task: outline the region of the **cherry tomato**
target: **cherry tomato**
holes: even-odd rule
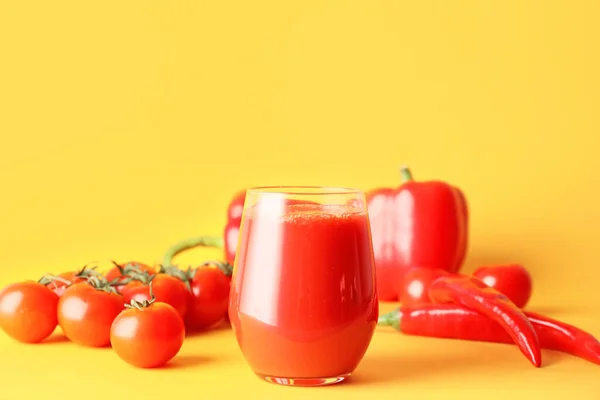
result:
[[[191,330],[202,330],[210,327],[223,320],[227,313],[230,287],[230,278],[219,268],[213,265],[199,267],[195,269],[190,283],[191,291],[189,298],[188,309],[185,320],[186,326]]]
[[[57,305],[59,301],[58,295],[41,284],[34,282],[21,282],[9,285],[0,292],[0,328],[8,335],[18,341],[26,343],[37,343],[45,339],[52,334],[57,325]]]
[[[75,271],[64,272],[56,276],[50,275],[45,276],[39,281],[49,289],[55,292],[59,297],[63,294],[67,287],[73,284],[85,281],[87,277],[94,276],[99,276],[100,274],[92,268],[83,267],[82,269]]]
[[[402,305],[410,305],[430,302],[428,291],[431,284],[437,278],[450,275],[448,271],[441,269],[434,269],[428,268],[416,267],[408,270],[405,275],[399,291],[399,299]]]
[[[166,303],[172,306],[179,314],[183,319],[188,308],[189,292],[185,284],[181,279],[165,274],[158,274],[151,280],[153,293],[156,301]],[[142,280],[134,281],[123,287],[121,292],[124,298],[125,303],[130,303],[132,299],[138,302],[149,301],[151,298],[148,282],[145,282]]]
[[[509,265],[487,266],[482,266],[474,271],[473,276],[477,277],[487,285],[497,290],[509,298],[517,307],[522,308],[526,306],[532,294],[532,279],[530,274],[521,264],[507,264]]]
[[[225,312],[224,321],[228,324],[230,324],[230,319],[229,315],[228,310]],[[231,287],[231,281],[232,277],[230,274],[228,277],[227,275],[228,283],[228,291],[230,291]]]
[[[76,277],[76,272],[65,272],[55,276],[47,276],[43,277],[40,281],[46,288],[61,296],[69,285],[83,281],[85,279],[82,277]]]
[[[146,272],[152,275],[156,273],[156,269],[152,267],[142,263],[136,262],[126,262],[128,263],[117,264],[112,268],[105,274],[105,278],[110,282],[116,282],[121,283],[133,274],[136,273],[142,273]],[[115,289],[120,293],[125,285],[115,285]]]
[[[177,355],[182,346],[185,335],[185,327],[182,319],[177,311],[171,306],[165,303],[157,302],[150,304],[143,302],[133,307],[129,306],[116,317],[110,329],[110,340],[112,347],[120,358],[131,365],[141,368],[149,368],[162,366]]]
[[[116,292],[114,288],[110,287],[107,282],[96,283],[100,280],[91,280],[87,282],[78,283],[65,290],[58,303],[58,321],[68,339],[80,345],[92,347],[102,347],[110,345],[110,327],[115,318],[124,309],[124,301],[122,296]]]

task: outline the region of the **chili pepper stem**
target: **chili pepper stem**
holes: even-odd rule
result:
[[[214,236],[201,236],[199,237],[195,237],[180,241],[168,249],[163,258],[163,265],[168,267],[172,265],[173,258],[178,254],[186,250],[196,247],[207,247],[218,248],[220,249],[224,247],[224,239],[220,237]]]
[[[390,326],[396,328],[394,329],[398,329],[400,320],[400,313],[399,309],[397,309],[392,311],[385,314],[379,316],[377,324],[379,326]]]
[[[413,180],[413,178],[412,173],[407,165],[404,165],[400,167],[400,171],[402,183],[408,182]]]

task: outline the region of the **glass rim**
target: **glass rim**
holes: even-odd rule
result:
[[[337,186],[319,186],[303,185],[291,186],[281,185],[279,186],[262,186],[252,187],[247,189],[247,194],[274,195],[363,195],[364,191],[360,189]]]

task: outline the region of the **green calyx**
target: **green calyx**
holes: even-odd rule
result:
[[[108,293],[119,294],[117,290],[116,290],[112,281],[110,283],[104,276],[90,276],[85,278],[89,285],[95,289],[100,291],[104,291]]]
[[[196,268],[193,268],[190,266],[185,270],[173,265],[163,266],[165,265],[160,265],[159,273],[166,274],[175,277],[179,279],[185,283],[188,290],[191,290],[191,282],[194,278],[199,268],[204,268],[214,266],[220,270],[224,275],[228,277],[232,276],[233,271],[233,267],[230,263],[219,261],[205,261]]]
[[[233,265],[227,262],[217,261],[206,261],[200,265],[200,267],[204,267],[213,266],[213,265],[219,269],[228,277],[232,276],[233,270]]]
[[[63,283],[67,286],[71,286],[72,282],[68,280],[61,277],[49,274],[42,276],[38,281],[39,284],[46,286],[53,282],[59,282]]]
[[[74,282],[59,276],[51,274],[46,274],[39,279],[37,282],[45,286],[46,286],[53,282],[60,282],[66,285],[67,287],[72,285]],[[74,274],[74,278],[81,278],[85,279],[91,276],[101,276],[101,274],[96,270],[96,266],[90,268],[89,265],[85,265]]]
[[[143,270],[139,264],[133,263],[126,264],[125,266],[122,266],[113,261],[112,263],[119,269],[120,276],[115,278],[109,282],[109,285],[113,287],[120,286],[124,286],[135,280],[144,281],[142,280],[146,279],[146,283],[150,282],[154,277],[155,275]]]
[[[122,266],[116,263],[114,263],[117,268],[122,276],[129,276],[135,274],[141,273],[143,271],[140,265],[135,263],[129,263],[124,266]]]
[[[126,281],[128,283],[133,281],[137,281],[145,285],[150,285],[153,280],[156,276],[156,274],[152,274],[147,271],[143,271],[137,270],[139,271],[132,272],[128,272],[127,277],[122,281]]]
[[[166,274],[178,278],[184,282],[190,281],[192,277],[191,266],[186,270],[179,269],[177,266],[165,266],[161,265],[158,273]]]
[[[191,281],[193,278],[194,273],[191,267],[186,270],[179,269],[177,266],[165,266],[161,265],[158,273],[169,275],[176,278],[180,279],[186,286],[189,291],[191,291]]]
[[[138,301],[134,299],[131,299],[130,303],[125,304],[125,308],[130,309],[136,309],[141,311],[146,308],[150,307],[156,300],[156,298],[153,291],[152,285],[152,281],[151,280],[148,284],[149,288],[149,294],[150,298],[148,300]]]
[[[89,265],[91,264],[85,264],[81,269],[76,272],[75,276],[78,277],[82,278],[86,278],[90,276],[101,276],[101,273],[96,270],[97,269],[97,265],[95,265],[91,267]]]
[[[377,324],[379,326],[390,326],[397,330],[401,329],[400,328],[401,314],[399,309],[397,309],[379,316]]]

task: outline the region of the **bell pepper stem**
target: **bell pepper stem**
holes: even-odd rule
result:
[[[179,242],[169,248],[166,252],[163,258],[163,266],[167,267],[172,266],[172,263],[175,256],[189,249],[196,247],[201,247],[218,248],[220,249],[224,247],[224,239],[220,237],[214,236],[202,236],[200,237],[195,237],[186,239]]]
[[[407,165],[404,165],[400,167],[400,171],[402,183],[405,183],[413,180],[413,178],[412,173]]]

